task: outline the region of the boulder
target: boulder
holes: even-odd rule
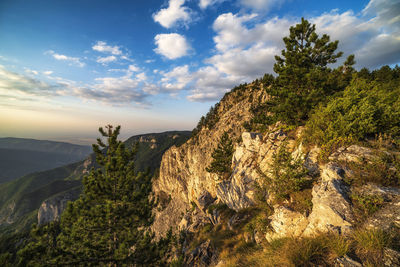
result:
[[[269,243],[270,242],[275,239],[286,237],[297,237],[301,236],[303,232],[306,228],[308,224],[307,218],[302,214],[298,212],[293,211],[285,207],[281,206],[276,206],[274,209],[274,214],[269,217],[271,220],[270,225],[272,230],[267,233],[265,237]]]
[[[312,190],[312,200],[313,206],[312,211],[308,219],[309,220],[309,224],[305,230],[303,235],[313,235],[319,232],[325,232],[332,231],[340,234],[343,233],[348,233],[351,228],[354,221],[351,205],[348,194],[349,192],[349,187],[343,180],[344,170],[334,163],[329,163],[322,167],[321,178],[320,184],[314,186]]]

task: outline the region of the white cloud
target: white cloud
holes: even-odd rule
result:
[[[227,0],[200,0],[199,3],[199,7],[202,9],[206,9],[208,7],[219,4]]]
[[[145,72],[142,72],[138,74],[137,73],[136,77],[139,81],[143,81],[147,80],[147,76],[146,76]]]
[[[98,42],[94,45],[92,47],[93,50],[104,53],[110,53],[113,55],[121,55],[122,53],[122,52],[119,46],[113,46],[107,45],[107,43],[103,41],[96,41]]]
[[[192,79],[192,77],[190,73],[189,72],[189,66],[187,65],[183,65],[185,66],[180,66],[176,67],[169,72],[163,74],[163,78],[161,79],[162,85],[162,89],[165,91],[171,92],[175,91],[179,91],[185,88]]]
[[[186,26],[192,21],[191,16],[192,11],[188,7],[184,7],[185,0],[169,0],[168,8],[164,8],[157,12],[158,13],[153,14],[153,18],[155,22],[157,22],[166,28],[171,28],[178,25],[180,23]]]
[[[115,56],[111,55],[112,56],[102,57],[97,57],[99,58],[95,61],[102,64],[105,65],[112,62],[116,61],[118,59]]]
[[[159,54],[169,59],[176,59],[187,55],[191,49],[191,47],[187,41],[186,41],[185,37],[179,34],[175,33],[171,33],[169,34],[159,34],[155,36],[155,43],[157,47],[154,51]]]
[[[147,64],[152,63],[156,61],[153,59],[148,59],[150,60],[146,60],[145,63],[149,63]]]
[[[9,71],[4,66],[0,65],[0,90],[6,92],[10,94],[18,95],[19,97],[24,96],[53,96],[60,95],[60,92],[64,89],[62,85],[57,83],[55,84],[50,84],[46,82],[41,81],[35,78],[28,77],[28,76]]]
[[[140,71],[140,68],[133,64],[131,64],[132,65],[129,65],[128,69],[130,70],[128,71],[136,72]]]
[[[52,72],[54,71],[43,71],[43,74],[48,76],[54,73]]]
[[[53,56],[53,58],[57,60],[70,62],[70,65],[75,65],[79,67],[84,67],[85,65],[85,63],[81,62],[80,58],[76,57],[72,57],[61,54],[56,53],[52,50],[50,50],[45,53],[45,54],[49,54]]]
[[[279,55],[284,46],[282,38],[289,34],[289,27],[299,22],[300,18],[278,17],[262,21],[254,14],[239,13],[239,14],[226,13],[221,15],[214,21],[213,28],[216,34],[214,38],[216,53],[204,61],[207,65],[190,74],[192,79],[189,85],[190,92],[188,98],[192,101],[204,101],[217,100],[228,90],[239,83],[252,81],[266,73],[271,73],[275,62],[274,55]],[[346,56],[353,53],[356,55],[357,67],[375,68],[385,64],[393,64],[400,63],[400,2],[391,0],[372,0],[363,11],[361,15],[355,14],[351,11],[340,12],[336,10],[309,18],[310,22],[315,23],[319,34],[328,34],[332,40],[339,40],[339,51],[343,51]],[[268,4],[275,1],[247,1],[247,5],[254,4],[254,8],[262,8],[262,3]]]

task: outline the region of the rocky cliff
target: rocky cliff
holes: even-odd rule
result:
[[[220,229],[227,227],[232,230],[237,225],[242,225],[252,219],[252,214],[245,215],[247,210],[257,206],[257,196],[263,183],[263,177],[271,171],[273,158],[278,148],[285,142],[294,159],[300,159],[308,170],[310,180],[312,184],[309,190],[309,210],[295,210],[292,199],[281,202],[274,201],[274,195],[265,190],[263,197],[271,208],[270,215],[262,220],[268,227],[262,231],[255,229],[246,234],[242,240],[259,243],[268,242],[282,238],[304,238],[311,237],[324,233],[349,236],[355,228],[361,227],[355,197],[360,195],[366,199],[372,199],[380,194],[380,211],[364,223],[370,227],[381,227],[381,224],[400,226],[398,210],[400,192],[399,188],[370,184],[362,186],[349,183],[356,175],[350,164],[369,164],[379,159],[380,150],[354,145],[340,148],[332,153],[328,159],[322,162],[318,160],[320,148],[304,148],[300,137],[303,131],[301,127],[294,131],[286,132],[277,124],[262,134],[246,132],[242,125],[252,117],[251,107],[264,102],[267,97],[262,90],[249,85],[245,95],[234,92],[224,97],[217,107],[218,122],[212,127],[203,127],[198,134],[180,147],[173,146],[163,155],[158,179],[154,181],[153,190],[159,201],[154,211],[155,219],[152,228],[158,238],[165,235],[170,228],[176,233],[180,231],[193,236],[202,236],[204,227],[211,225]],[[211,154],[218,144],[220,137],[227,131],[235,144],[235,151],[232,158],[232,172],[228,180],[220,180],[217,175],[205,171],[212,161]],[[224,266],[223,261],[218,261],[218,248],[205,239],[195,248],[191,247],[187,238],[183,246],[186,266]],[[233,212],[227,218],[218,210],[213,207],[225,205]],[[344,266],[353,260],[347,257],[338,259],[339,266]],[[390,167],[392,172],[399,172],[395,167]],[[388,156],[393,152],[384,151]]]
[[[168,203],[165,202],[156,209],[153,229],[157,236],[163,236],[171,227],[175,231],[186,213],[192,207],[191,203],[195,203],[200,206],[199,199],[204,195],[210,195],[213,199],[217,197],[218,191],[218,177],[214,174],[209,173],[204,169],[212,162],[211,154],[218,144],[219,140],[224,132],[229,132],[230,137],[234,140],[240,139],[241,135],[244,130],[243,123],[249,120],[252,117],[251,108],[256,105],[265,102],[266,98],[265,91],[260,88],[248,86],[246,95],[240,90],[231,92],[225,96],[216,109],[219,118],[215,125],[211,128],[204,126],[198,134],[179,147],[174,146],[165,152],[162,158],[160,169],[159,178],[154,181],[153,188],[154,193],[161,199],[168,199]]]
[[[39,209],[37,217],[39,225],[48,223],[52,221],[59,220],[61,214],[66,208],[69,201],[73,201],[78,198],[81,191],[81,187],[77,187],[77,188],[58,194],[44,201],[41,205]]]

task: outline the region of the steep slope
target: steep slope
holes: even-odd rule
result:
[[[159,201],[154,211],[155,218],[152,228],[158,238],[165,236],[170,230],[181,237],[182,242],[175,255],[183,260],[184,266],[304,266],[311,262],[325,266],[362,266],[349,255],[366,264],[385,262],[385,266],[398,266],[400,255],[398,241],[400,237],[400,223],[397,210],[400,203],[400,154],[397,146],[384,140],[366,140],[338,145],[327,152],[316,146],[306,146],[304,135],[307,131],[304,126],[288,128],[278,122],[261,133],[247,132],[243,127],[253,116],[252,109],[265,103],[267,97],[261,83],[253,83],[225,95],[209,114],[212,118],[202,119],[196,130],[197,134],[180,147],[171,147],[162,157],[159,177],[153,182],[153,190]],[[205,170],[213,160],[211,155],[226,131],[234,143],[230,177],[224,178]],[[369,242],[380,248],[367,247]],[[306,250],[312,245],[311,251]]]
[[[17,138],[0,138],[0,183],[6,182],[30,173],[40,171],[51,169],[82,160],[91,153],[91,146],[83,146],[61,142],[57,142],[44,140],[40,140]]]
[[[241,134],[244,130],[243,123],[248,121],[252,116],[251,108],[265,102],[266,98],[265,90],[262,89],[262,85],[257,86],[251,85],[241,86],[226,94],[216,107],[214,112],[218,115],[214,126],[206,125],[202,127],[195,137],[193,137],[180,147],[173,146],[163,155],[160,168],[160,174],[158,179],[154,181],[153,190],[159,197],[162,203],[164,199],[172,199],[164,209],[156,212],[153,228],[157,236],[163,235],[171,228],[175,229],[181,220],[183,215],[191,208],[191,202],[197,202],[197,200],[206,190],[214,199],[217,194],[217,175],[208,173],[205,168],[210,165],[212,159],[211,154],[213,150],[217,147],[219,140],[224,132],[228,132],[232,139],[236,141],[240,139]]]
[[[30,174],[7,183],[0,185],[0,224],[3,231],[12,231],[21,229],[30,225],[39,217],[42,223],[57,218],[61,213],[67,201],[76,199],[79,195],[80,191],[81,180],[83,176],[90,168],[94,166],[94,158],[92,154],[86,160],[47,171]],[[158,133],[133,136],[125,141],[127,148],[132,148],[137,141],[138,143],[138,151],[136,157],[136,166],[138,171],[149,169],[152,174],[158,168],[161,160],[161,156],[171,145],[179,145],[186,141],[190,135],[190,131],[174,131],[170,132]],[[41,210],[38,217],[37,210],[40,208]]]

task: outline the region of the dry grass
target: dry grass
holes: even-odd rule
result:
[[[382,230],[378,229],[357,229],[353,234],[353,239],[354,243],[353,245],[356,253],[359,258],[363,260],[363,262],[368,262],[372,264],[378,265],[382,263],[384,248],[391,246],[391,239],[389,235]]]

